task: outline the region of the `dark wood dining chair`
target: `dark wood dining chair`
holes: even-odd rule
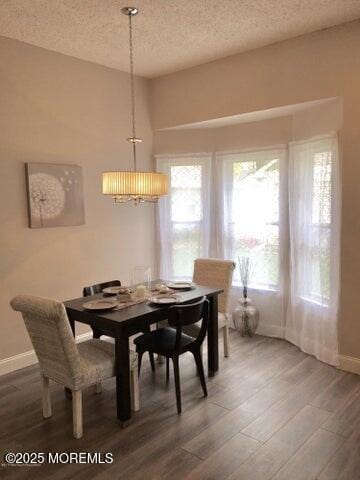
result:
[[[109,281],[89,286],[83,288],[83,295],[84,297],[93,295],[101,293],[105,288],[121,286],[121,282],[118,280],[111,280],[113,281]]]
[[[178,413],[181,413],[181,396],[179,366],[179,356],[187,352],[191,352],[194,356],[202,388],[205,396],[207,396],[207,390],[203,365],[201,351],[201,347],[207,333],[209,304],[207,299],[204,297],[200,300],[192,303],[170,306],[168,313],[168,321],[169,327],[161,328],[142,335],[138,337],[134,341],[138,355],[138,367],[140,376],[141,362],[142,356],[146,351],[160,355],[166,358],[166,379],[169,380],[169,360],[171,359],[173,364],[175,381],[177,408]],[[201,321],[199,332],[196,338],[187,335],[182,332],[183,327],[197,323]]]
[[[83,290],[83,295],[84,297],[91,296],[97,294],[102,293],[103,289],[111,287],[121,286],[121,284],[120,280],[111,280],[113,281],[109,281],[84,287]],[[99,329],[92,327],[91,327],[93,331],[93,338],[100,338],[100,337],[105,334]]]
[[[121,286],[120,280],[114,280],[88,286],[83,288],[83,296],[85,297],[97,294],[102,292],[105,288]],[[93,331],[93,338],[99,339],[105,333],[98,328],[91,327]],[[154,355],[149,351],[149,357],[152,371],[155,371],[155,366]]]

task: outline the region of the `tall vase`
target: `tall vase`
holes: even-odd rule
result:
[[[258,327],[259,323],[259,312],[257,308],[253,306],[251,300],[247,296],[247,290],[245,286],[243,294],[243,298],[239,300],[239,305],[235,309],[233,313],[233,319],[234,325],[239,334],[244,337],[247,336],[252,337],[255,333]]]

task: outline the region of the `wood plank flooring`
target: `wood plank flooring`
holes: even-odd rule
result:
[[[139,480],[360,480],[360,377],[330,367],[303,353],[296,347],[282,340],[257,336],[252,339],[244,339],[231,332],[231,358],[224,359],[221,352],[220,372],[216,377],[208,379],[209,396],[204,400],[192,357],[185,355],[181,362],[181,381],[183,405],[183,415],[177,416],[172,374],[170,384],[165,383],[165,364],[158,364],[153,375],[145,358],[140,380],[140,410],[129,427],[121,429],[115,417],[115,384],[113,380],[104,381],[102,393],[96,396],[91,388],[83,394],[84,424],[84,437],[78,441],[72,438],[71,402],[67,400],[61,387],[51,382],[53,417],[47,420],[42,419],[41,400],[41,382],[37,365],[0,377],[0,459],[7,451],[20,452],[113,452],[113,464],[45,465],[34,467],[0,467],[0,478],[20,479]]]

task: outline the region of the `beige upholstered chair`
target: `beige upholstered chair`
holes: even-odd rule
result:
[[[43,384],[43,415],[45,419],[52,416],[49,383],[50,379],[72,390],[73,416],[73,430],[75,438],[81,438],[83,433],[82,420],[82,390],[87,387],[94,386],[97,393],[101,392],[101,380],[115,376],[114,345],[108,342],[97,339],[92,339],[77,345],[72,333],[64,305],[58,301],[27,295],[18,295],[11,301],[11,305],[14,310],[21,312],[33,346],[38,358]],[[138,390],[137,359],[135,352],[131,352],[130,364],[131,370],[132,407],[134,411],[139,409]]]
[[[195,259],[194,264],[193,281],[197,284],[225,290],[218,298],[218,308],[219,312],[218,319],[218,328],[223,330],[224,351],[224,356],[228,357],[230,353],[229,332],[230,308],[230,296],[233,276],[233,272],[236,266],[233,261],[210,259]],[[194,336],[198,335],[198,325],[191,325],[183,329],[184,333]]]

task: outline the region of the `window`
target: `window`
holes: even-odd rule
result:
[[[193,261],[201,255],[202,247],[202,233],[201,229],[203,212],[201,195],[202,191],[202,165],[173,165],[170,167],[171,207],[171,220],[172,268],[172,277],[180,278],[192,276],[193,265]]]
[[[292,263],[294,271],[294,288],[297,296],[326,306],[330,300],[332,269],[332,237],[335,237],[333,219],[333,157],[336,152],[333,139],[325,139],[316,141],[299,143],[290,146],[290,172],[289,179],[290,207],[290,231],[292,250]]]
[[[311,279],[309,292],[310,297],[323,303],[327,303],[330,297],[330,266],[331,244],[331,162],[331,151],[315,153],[314,158],[314,164],[312,214],[312,221],[311,242],[310,246],[311,254]]]
[[[225,222],[224,229],[226,233],[225,244],[225,257],[237,261],[239,257],[250,257],[250,286],[257,288],[276,289],[279,283],[280,245],[279,219],[280,205],[280,164],[284,151],[260,151],[224,156],[224,168]],[[236,269],[234,281],[240,283],[239,272]]]
[[[158,170],[168,174],[170,184],[169,195],[160,202],[160,229],[162,233],[162,252],[160,260],[160,273],[164,278],[181,279],[191,279],[193,274],[193,263],[196,258],[208,255],[208,208],[210,157],[206,156],[188,157],[158,158]]]

